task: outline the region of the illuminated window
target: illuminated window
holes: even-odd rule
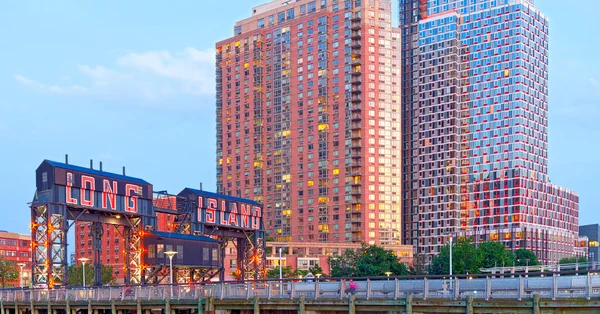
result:
[[[333,169],[333,173],[334,175],[338,175],[339,173],[339,169],[335,168],[337,169]]]

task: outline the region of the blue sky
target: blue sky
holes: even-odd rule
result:
[[[58,1],[0,1],[0,45],[3,49],[0,61],[0,197],[0,229],[28,233],[29,211],[27,205],[35,191],[35,170],[43,159],[63,160],[65,152],[69,154],[71,163],[85,166],[92,159],[103,162],[105,171],[119,172],[122,166],[127,166],[127,174],[143,178],[154,184],[156,190],[166,190],[175,193],[186,187],[197,187],[202,181],[206,190],[215,191],[214,42],[231,36],[235,21],[249,16],[252,8],[264,0],[140,1]],[[596,164],[600,153],[592,141],[600,137],[600,61],[597,57],[600,45],[596,40],[599,27],[594,14],[600,10],[600,1],[579,0],[577,5],[568,5],[556,0],[536,0],[537,6],[550,20],[550,173],[552,182],[576,191],[581,195],[580,220],[583,224],[600,222],[594,195],[600,171]]]

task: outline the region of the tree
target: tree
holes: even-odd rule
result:
[[[315,265],[309,268],[308,272],[313,274],[314,275],[320,274],[324,275],[322,269],[318,263],[315,264]]]
[[[479,244],[476,250],[477,252],[480,263],[479,267],[484,268],[512,266],[515,261],[514,255],[511,251],[507,250],[504,244],[497,242],[488,241]]]
[[[282,268],[282,278],[293,278],[294,274],[294,270],[293,272],[291,266],[285,266],[283,267]],[[274,268],[267,271],[267,278],[279,279],[280,270],[278,266]]]
[[[68,284],[76,286],[83,286],[83,268],[82,264],[77,266],[68,266]],[[102,284],[112,284],[116,283],[116,279],[113,274],[113,267],[109,265],[102,265],[101,271],[102,277]],[[93,285],[94,276],[94,272],[93,265],[86,265],[86,285]]]
[[[531,250],[525,249],[517,249],[514,253],[515,258],[515,262],[517,266],[531,266],[540,265],[540,263],[537,257]]]
[[[457,243],[453,243],[452,250],[453,248],[453,274],[479,273],[479,269],[481,264],[480,258],[474,246],[471,244],[469,239],[465,238],[458,238]],[[448,245],[442,247],[439,254],[434,258],[430,267],[430,273],[433,274],[442,275],[449,274],[449,266],[450,246]]]
[[[393,251],[384,249],[374,245],[368,246],[364,243],[360,252],[348,250],[338,257],[330,257],[331,277],[350,277],[383,276],[388,272],[395,276],[404,275],[408,275],[407,266],[399,262],[397,256],[394,255]]]
[[[6,260],[1,258],[0,263],[0,280],[2,285],[2,289],[6,287],[6,283],[13,282],[19,278],[19,270],[17,264],[13,261]]]
[[[583,263],[587,263],[587,258],[583,257],[584,256],[581,256],[577,257],[568,257],[560,259],[559,264],[568,264]]]

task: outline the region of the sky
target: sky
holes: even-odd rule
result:
[[[44,159],[60,161],[69,153],[69,163],[86,166],[92,158],[96,168],[101,160],[104,170],[118,173],[124,165],[128,175],[142,178],[152,183],[155,189],[177,193],[185,187],[198,187],[201,181],[205,190],[215,191],[215,151],[214,48],[216,42],[232,36],[234,22],[250,16],[252,7],[262,4],[266,0],[93,1],[31,0],[31,1],[0,1],[0,122],[0,230],[29,233],[30,210],[28,206],[35,192],[35,170]],[[536,5],[550,20],[549,172],[552,182],[577,192],[580,196],[580,224],[600,223],[600,216],[594,196],[600,175],[599,159],[600,151],[595,141],[600,135],[600,45],[596,12],[600,11],[600,0],[578,0],[578,5],[569,5],[563,0],[536,0]]]

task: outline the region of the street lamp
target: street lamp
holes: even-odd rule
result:
[[[453,257],[452,250],[453,242],[453,238],[451,235],[450,240],[450,252],[449,267],[449,271],[450,279],[452,279],[453,269]]]
[[[279,279],[280,279],[279,283],[280,291],[280,295],[283,295],[283,288],[282,283],[283,285],[282,278],[282,249],[281,246],[278,250],[279,254],[279,258],[278,262],[279,266]]]
[[[389,276],[393,273],[389,271],[386,271],[384,274],[388,277],[388,281],[389,280]]]
[[[321,273],[318,273],[314,275],[317,277],[317,282],[318,280],[318,278],[319,280],[322,275]]]
[[[19,278],[20,280],[19,287],[23,288],[23,269],[26,265],[26,263],[19,263],[17,264],[20,268]]]
[[[172,260],[174,255],[178,253],[175,251],[167,251],[163,253],[165,254],[169,257],[170,273],[170,293],[172,299],[173,297],[173,271]]]
[[[83,267],[82,271],[83,277],[83,287],[87,286],[86,285],[86,279],[85,268],[86,262],[87,262],[91,259],[84,257],[78,259],[81,263],[82,261]]]

